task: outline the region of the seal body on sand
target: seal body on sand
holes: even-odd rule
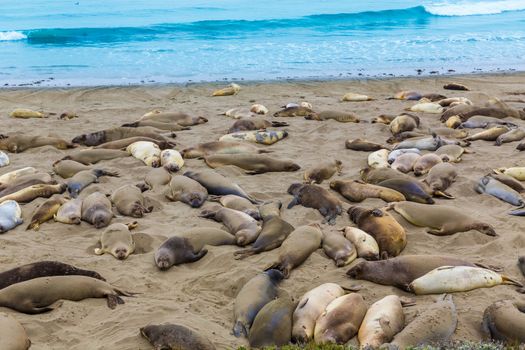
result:
[[[390,131],[395,135],[405,131],[411,131],[419,127],[420,121],[418,116],[407,114],[403,114],[396,117],[389,125]]]
[[[510,204],[521,207],[525,205],[525,201],[521,195],[516,191],[510,187],[505,184],[500,182],[493,178],[489,176],[485,176],[480,179],[474,188],[478,193],[486,193],[495,197]]]
[[[218,207],[213,209],[208,209],[201,212],[200,217],[209,218],[223,223],[228,229],[237,239],[237,245],[244,246],[253,242],[256,240],[262,228],[258,222],[246,213],[223,207]]]
[[[213,97],[220,96],[229,96],[237,94],[241,89],[239,85],[234,83],[232,83],[227,87],[217,90],[215,90],[212,94]]]
[[[173,149],[167,149],[162,151],[161,150],[160,158],[161,162],[161,166],[162,166],[167,170],[171,172],[176,172],[180,170],[184,164],[184,161],[181,154],[177,151]]]
[[[29,175],[21,176],[5,187],[0,191],[0,197],[6,196],[14,193],[24,189],[30,186],[42,184],[51,184],[53,185],[58,183],[47,173],[36,173]]]
[[[60,222],[66,224],[81,224],[81,220],[82,198],[76,198],[71,200],[61,205],[57,212],[54,216],[55,221]]]
[[[243,131],[256,130],[264,130],[270,127],[279,127],[288,126],[289,124],[285,122],[273,121],[271,122],[263,119],[253,118],[249,119],[245,119],[241,118],[242,119],[236,121],[228,130],[229,134]]]
[[[283,278],[282,272],[272,269],[257,275],[247,282],[241,289],[237,295],[234,302],[234,319],[233,334],[237,337],[243,336],[248,337],[253,322],[256,316],[265,305],[276,298],[278,293],[278,285]]]
[[[523,301],[501,300],[490,305],[484,312],[482,327],[487,336],[494,340],[505,342],[509,344],[525,343],[525,304]]]
[[[386,149],[380,149],[380,150],[370,153],[368,156],[367,163],[368,161],[368,166],[372,168],[386,168],[389,166],[388,161],[388,157],[389,151]]]
[[[345,292],[340,286],[334,283],[325,283],[305,293],[301,298],[293,314],[293,318],[292,339],[300,343],[308,343],[314,336],[314,332],[316,321],[325,310],[328,305],[332,301],[339,297],[343,296]]]
[[[101,144],[93,148],[117,149],[122,150],[128,147],[129,145],[139,141],[145,141],[154,143],[158,145],[161,150],[171,148],[175,146],[175,143],[167,141],[163,141],[144,136],[135,136],[137,137],[132,137],[119,140],[112,141]]]
[[[117,305],[125,303],[119,296],[131,296],[131,294],[120,290],[105,282],[96,278],[74,275],[76,276],[63,276],[41,277],[36,278],[26,281],[17,283],[0,290],[0,306],[8,307],[17,311],[29,314],[36,314],[51,311],[54,309],[51,305],[59,300],[64,300],[79,301],[88,298],[107,298],[108,307],[114,309]]]
[[[495,170],[498,173],[502,173],[506,175],[510,176],[520,181],[525,181],[525,167],[513,167],[509,168],[499,168]]]
[[[234,195],[228,195],[224,196],[211,196],[209,199],[213,201],[217,201],[221,203],[224,207],[243,212],[249,215],[255,219],[260,221],[261,217],[258,209],[255,205],[245,198]]]
[[[287,192],[294,196],[293,200],[289,203],[288,208],[289,209],[298,204],[310,208],[317,209],[325,219],[325,222],[331,225],[335,225],[336,217],[342,213],[342,203],[337,197],[322,187],[314,185],[296,183],[289,186]]]
[[[248,174],[252,175],[256,174],[260,174],[268,172],[291,172],[299,170],[300,166],[292,161],[274,158],[265,155],[255,154],[220,154],[216,155],[205,156],[205,163],[212,168],[215,168],[227,165],[233,165],[246,170]]]
[[[370,235],[359,228],[347,226],[343,229],[344,235],[356,248],[358,257],[363,258],[369,260],[377,260],[379,257],[379,247],[375,239]]]
[[[0,176],[0,185],[2,189],[17,179],[22,176],[33,174],[37,172],[36,168],[30,167],[24,167],[4,174]]]
[[[170,131],[179,131],[192,129],[188,126],[183,126],[177,123],[169,122],[169,123],[152,120],[140,120],[135,122],[123,124],[122,127],[150,127],[161,130]]]
[[[518,127],[515,123],[497,118],[490,117],[486,116],[477,115],[469,118],[465,121],[460,124],[460,128],[471,129],[481,128],[483,129],[497,125],[504,125],[510,127]]]
[[[10,230],[23,223],[23,220],[21,216],[22,212],[20,207],[16,201],[12,200],[6,200],[0,204],[0,233],[4,233]]]
[[[315,328],[315,334],[314,336],[316,344],[333,343],[340,344],[344,344],[356,335],[367,311],[367,306],[361,295],[355,293],[351,293],[339,297],[328,304],[323,312],[316,321]]]
[[[11,135],[6,138],[0,139],[0,150],[6,150],[13,153],[18,153],[23,152],[29,149],[34,148],[45,146],[52,146],[58,149],[64,150],[76,147],[75,145],[66,141],[62,139],[53,137],[35,136],[31,136],[20,134],[14,134],[16,135]]]
[[[421,158],[421,155],[416,153],[410,153],[410,152],[401,155],[395,159],[393,163],[391,165],[392,169],[405,173],[411,172],[414,168],[415,163]]]
[[[367,198],[379,198],[387,202],[400,201],[404,201],[405,199],[404,195],[399,192],[389,188],[365,183],[359,180],[339,180],[330,182],[330,188],[338,192],[347,199],[353,202],[361,202]]]
[[[28,203],[32,201],[37,198],[41,197],[48,198],[54,194],[60,193],[64,192],[66,188],[66,184],[58,184],[54,185],[44,184],[36,184],[38,185],[33,185],[20,190],[14,193],[4,196],[0,198],[0,203],[9,200],[13,200],[19,203]]]
[[[248,143],[235,141],[212,141],[214,142],[203,143],[196,146],[184,149],[181,153],[184,158],[194,158],[203,157],[207,155],[216,154],[228,154],[251,153],[268,153],[269,151],[261,149],[254,145]]]
[[[141,117],[140,121],[146,121],[146,120],[164,123],[176,123],[182,126],[190,126],[207,123],[208,121],[206,118],[198,116],[192,116],[188,114],[180,112],[167,112],[154,111],[147,113]]]
[[[192,246],[195,251],[200,251],[206,245],[216,246],[229,245],[235,245],[235,236],[230,233],[220,229],[209,227],[198,227],[176,234],[176,235],[183,238],[187,238],[189,242]]]
[[[85,198],[82,203],[81,216],[82,220],[92,224],[98,229],[104,227],[108,226],[110,222],[114,215],[111,210],[111,203],[109,199],[103,194],[99,192],[94,192]]]
[[[134,157],[144,162],[148,166],[154,167],[158,167],[161,165],[161,161],[160,157],[161,155],[161,151],[159,147],[155,143],[143,141],[133,143],[126,148],[127,152]]]
[[[225,135],[219,138],[219,141],[239,141],[239,140],[262,144],[271,145],[287,137],[289,133],[285,130],[280,130],[276,131],[270,130],[260,131],[256,130],[252,131],[239,132]]]
[[[81,275],[99,279],[105,282],[105,280],[101,275],[94,271],[80,269],[73,266],[56,261],[43,261],[24,265],[0,273],[0,290],[14,284],[40,277],[53,276]]]
[[[400,149],[392,151],[389,154],[387,160],[389,164],[393,164],[397,158],[398,158],[402,155],[408,153],[414,153],[420,155],[421,155],[421,151],[419,149],[415,148],[408,148],[406,149]]]
[[[84,170],[77,173],[70,178],[66,182],[67,186],[67,190],[69,194],[72,198],[76,198],[81,191],[88,186],[93,183],[97,183],[100,176],[118,176],[118,174],[100,169],[93,169],[91,170]]]
[[[294,230],[284,241],[279,249],[278,260],[266,267],[265,270],[276,268],[283,272],[284,277],[288,278],[292,269],[300,265],[316,250],[320,247],[322,239],[322,233],[319,227],[316,223],[315,225],[302,226]]]
[[[239,196],[245,198],[249,200],[255,204],[259,203],[258,201],[249,195],[237,184],[233,182],[225,177],[214,171],[186,171],[183,175],[188,177],[198,182],[207,189],[209,194],[216,195],[227,195],[231,194]]]
[[[200,250],[194,248],[188,238],[176,236],[173,236],[162,243],[155,253],[155,262],[158,268],[162,270],[167,270],[173,266],[197,261],[207,254],[208,250],[204,248]]]
[[[97,163],[103,160],[109,160],[118,158],[127,157],[130,155],[127,151],[116,150],[110,149],[84,149],[71,154],[63,158],[63,160],[73,160],[77,162],[81,163],[85,165],[89,165]]]
[[[440,137],[437,135],[433,135],[429,136],[422,136],[418,137],[410,138],[399,143],[394,147],[395,151],[397,149],[416,148],[422,150],[435,151],[444,144]]]
[[[267,346],[282,346],[287,344],[291,341],[292,321],[292,314],[296,305],[290,297],[285,296],[273,300],[266,304],[257,314],[250,330],[249,341],[251,347],[259,348]]]
[[[161,325],[150,325],[140,328],[140,331],[143,337],[147,339],[155,349],[201,350],[216,350],[215,346],[206,338],[200,334],[185,326],[166,323]]]
[[[440,104],[433,102],[420,102],[406,109],[407,111],[418,112],[437,114],[443,113],[444,109]]]
[[[106,228],[102,234],[99,241],[100,241],[101,248],[96,248],[94,252],[98,255],[101,255],[105,253],[109,253],[119,260],[124,260],[135,251],[135,244],[131,233],[129,230],[130,225],[127,225],[119,223],[115,223]],[[137,226],[136,224],[132,224],[131,227]]]
[[[53,217],[57,212],[61,205],[68,201],[64,197],[58,196],[50,198],[43,202],[38,208],[32,216],[30,224],[27,226],[26,230],[32,229],[38,231],[41,224],[53,218]]]
[[[355,114],[350,112],[330,111],[323,111],[317,114],[312,114],[305,116],[305,119],[310,120],[317,120],[321,121],[328,120],[333,120],[344,123],[352,122],[353,123],[359,123],[360,121],[359,117]]]
[[[366,168],[361,169],[360,174],[361,179],[367,183],[374,184],[378,184],[382,182],[387,180],[401,178],[401,179],[410,180],[414,179],[410,176],[405,174],[391,168],[377,168],[379,169],[371,168]]]
[[[446,156],[446,162],[460,162],[461,160],[461,156],[465,153],[467,153],[464,148],[458,145],[444,145],[437,149],[434,153],[437,155],[442,157],[444,160]]]
[[[191,207],[196,208],[201,207],[208,197],[208,193],[207,189],[198,182],[187,176],[176,175],[171,178],[169,184],[169,188],[166,194],[167,198],[172,201],[180,201],[191,206]]]
[[[454,90],[469,91],[470,89],[466,86],[462,84],[456,83],[448,83],[443,86],[443,89],[450,90]]]
[[[443,192],[448,189],[456,179],[457,175],[456,167],[450,163],[439,163],[431,168],[427,176],[423,181],[428,185],[434,194],[434,195],[439,194],[444,195],[447,197],[451,198],[453,197]]]
[[[505,174],[491,173],[489,176],[508,186],[514,190],[519,193],[525,193],[525,186],[519,181],[512,177]]]
[[[141,190],[137,186],[131,185],[125,185],[115,190],[111,196],[111,201],[115,206],[118,212],[123,215],[132,217],[137,218],[141,218],[146,213],[151,212],[153,208],[146,206],[145,199],[142,194]]]
[[[53,171],[58,175],[65,179],[70,178],[76,174],[81,171],[91,170],[91,167],[82,163],[73,160],[67,159],[57,160],[53,165]]]
[[[307,107],[301,106],[289,106],[291,107],[287,107],[280,111],[277,112],[272,116],[277,117],[312,117],[312,119],[315,119],[317,115],[312,109]]]
[[[15,319],[11,316],[4,313],[0,313],[0,339],[2,339],[2,348],[6,350],[25,350],[30,349],[31,343],[23,326]]]
[[[336,232],[326,232],[323,234],[322,247],[326,255],[334,261],[337,267],[342,267],[349,264],[357,258],[357,253],[356,249],[352,243],[346,239],[342,233]]]
[[[509,128],[503,125],[496,125],[498,126],[494,126],[489,129],[480,132],[470,136],[465,139],[467,141],[485,140],[486,141],[495,141],[502,135],[506,133],[510,130]]]
[[[145,182],[150,189],[155,191],[156,189],[161,188],[169,183],[172,177],[170,173],[166,169],[162,168],[154,168],[149,170],[144,179]]]
[[[525,138],[525,130],[522,128],[518,128],[508,131],[508,132],[501,135],[496,139],[495,145],[499,146],[505,143],[513,142],[516,141],[520,141]]]
[[[416,160],[413,167],[414,175],[416,176],[420,176],[426,174],[431,168],[437,164],[442,163],[443,161],[440,156],[437,155],[432,153],[429,153],[422,156]]]
[[[322,183],[325,179],[326,181],[336,174],[340,175],[342,170],[342,162],[338,160],[334,160],[332,161],[324,162],[320,164],[309,170],[305,171],[304,175],[304,179],[306,183],[310,183],[314,182],[318,184]]]
[[[375,239],[379,246],[380,250],[380,254],[382,258],[390,257],[394,257],[400,254],[405,247],[407,242],[405,230],[390,214],[378,208],[369,210],[361,207],[353,206],[348,209],[349,218],[358,226],[358,228],[370,234]]]
[[[434,204],[434,201],[427,191],[425,189],[421,183],[414,179],[410,178],[393,178],[391,179],[385,180],[378,183],[379,186],[386,187],[395,190],[399,192],[405,196],[406,200],[415,202],[419,203],[430,204]]]
[[[9,115],[10,117],[15,118],[27,119],[32,118],[45,118],[47,117],[44,113],[24,108],[15,108]]]
[[[380,144],[361,139],[356,139],[350,140],[350,139],[346,141],[345,142],[345,147],[352,150],[359,151],[368,151],[366,152],[376,151],[381,149],[385,147]]]
[[[341,100],[341,101],[350,102],[357,102],[375,100],[367,95],[355,93],[350,92],[345,94],[344,94]]]
[[[117,127],[87,134],[84,134],[73,138],[72,142],[86,145],[87,146],[97,146],[109,142],[135,137],[147,137],[161,141],[169,142],[168,139],[154,131],[154,129],[142,127],[137,128],[123,127]]]

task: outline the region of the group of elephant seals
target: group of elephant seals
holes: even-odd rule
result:
[[[165,195],[169,200],[174,201],[180,201],[191,206],[191,207],[196,208],[201,207],[208,197],[208,193],[207,189],[198,182],[189,177],[180,175],[174,175],[169,182],[169,187]]]
[[[206,338],[193,330],[185,326],[166,323],[167,324],[155,325],[150,325],[140,328],[141,335],[148,340],[155,349],[167,349],[190,350],[216,350],[215,346]]]
[[[10,152],[15,153],[23,152],[29,149],[38,147],[47,146],[52,146],[58,149],[64,150],[77,147],[75,145],[64,140],[59,138],[38,136],[31,136],[19,134],[14,134],[16,135],[11,135],[6,138],[0,139],[0,150],[6,150]]]
[[[310,184],[313,182],[317,184],[321,184],[324,180],[328,180],[336,173],[340,176],[342,169],[342,162],[338,160],[333,160],[335,161],[324,162],[313,168],[308,170],[304,174],[304,179],[306,183]]]
[[[114,215],[111,210],[112,206],[110,200],[103,194],[99,192],[94,192],[88,196],[84,199],[82,205],[81,214],[82,220],[92,224],[96,229],[108,226]]]
[[[8,314],[0,313],[0,339],[2,339],[2,348],[8,350],[27,350],[31,347],[31,342],[23,326],[14,318]]]
[[[335,225],[336,217],[342,213],[342,203],[334,194],[319,186],[307,184],[294,183],[288,188],[287,192],[295,197],[293,199],[288,205],[288,209],[290,209],[296,205],[302,205],[309,208],[317,209],[323,215],[325,222],[331,225]]]
[[[245,170],[247,174],[251,175],[260,174],[268,172],[292,172],[300,169],[299,165],[290,160],[284,160],[270,157],[265,155],[255,154],[217,154],[204,157],[206,164],[212,168],[215,168],[227,165],[233,165]]]

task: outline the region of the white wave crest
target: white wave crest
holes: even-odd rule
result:
[[[432,14],[442,16],[460,16],[483,15],[497,14],[508,11],[514,11],[525,10],[525,0],[500,0],[498,1],[463,1],[452,3],[448,2],[434,3],[430,5],[425,5],[426,11]]]
[[[0,41],[13,41],[26,39],[27,37],[26,35],[20,32],[14,31],[7,31],[5,32],[0,32]]]

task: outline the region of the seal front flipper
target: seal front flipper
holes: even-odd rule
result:
[[[116,308],[118,304],[123,304],[125,303],[124,300],[117,295],[111,294],[107,294],[109,295],[106,295],[107,300],[107,304],[110,309],[114,309]]]
[[[290,209],[294,207],[294,206],[299,204],[299,202],[297,198],[295,196],[294,199],[288,204],[287,209]]]
[[[204,256],[207,254],[208,250],[204,248],[205,249],[203,249],[197,253],[189,254],[187,256],[187,262],[190,263],[195,262],[199,260]]]

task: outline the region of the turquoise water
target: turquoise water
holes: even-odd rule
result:
[[[343,0],[306,1],[288,0],[245,1],[235,0],[198,1],[94,0],[67,1],[61,0],[0,0],[0,84],[6,86],[31,84],[44,85],[89,85],[216,81],[221,80],[256,80],[330,78],[427,74],[466,73],[484,71],[525,70],[525,0],[469,1],[365,1]]]

